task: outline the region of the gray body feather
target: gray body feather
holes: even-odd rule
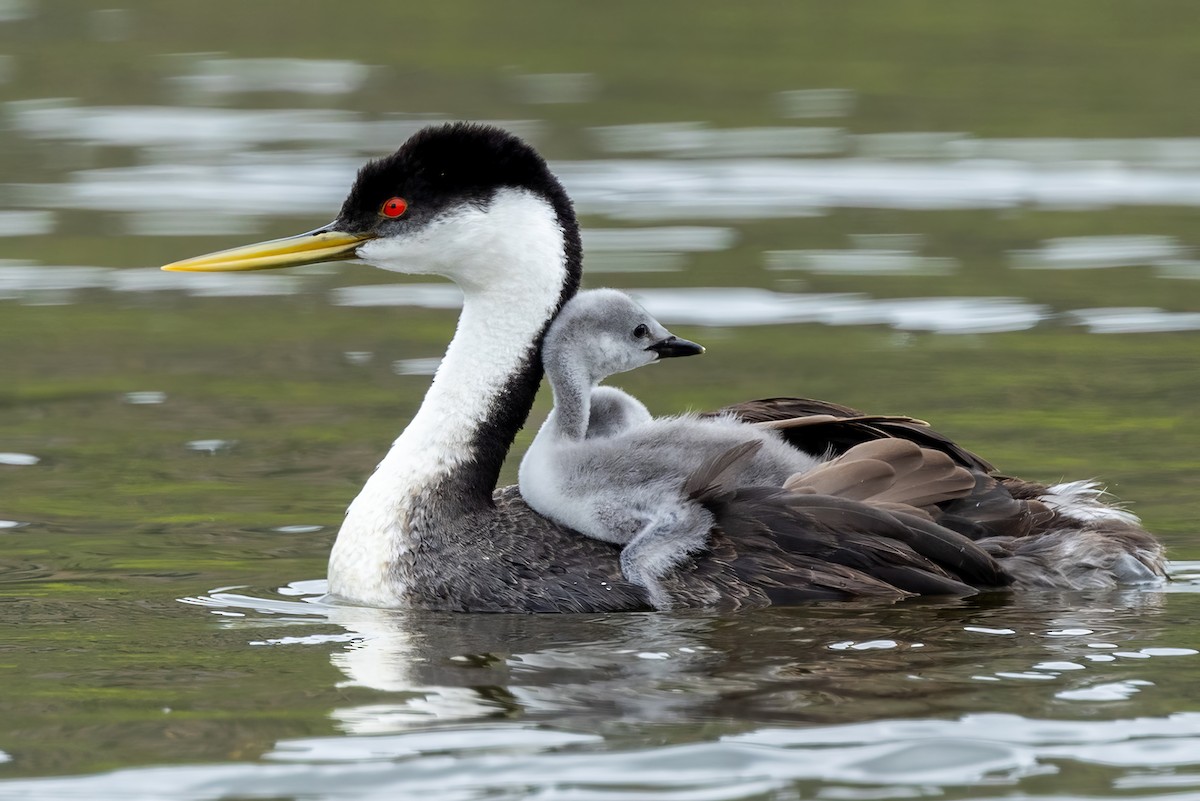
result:
[[[591,406],[586,433],[587,439],[596,439],[615,435],[635,425],[648,422],[652,419],[652,415],[643,403],[629,394],[617,388],[601,386],[592,390],[590,401]]]

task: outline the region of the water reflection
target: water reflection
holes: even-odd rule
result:
[[[366,307],[379,306],[410,306],[435,309],[459,309],[463,303],[462,291],[454,284],[448,282],[437,284],[396,284],[341,287],[331,292],[331,302],[336,306]]]
[[[747,326],[804,323],[836,325],[885,325],[903,330],[961,334],[1027,330],[1052,315],[1048,307],[1015,298],[979,298],[959,297],[876,299],[857,293],[787,293],[748,287],[637,288],[629,291],[652,313],[668,323],[714,326]],[[196,297],[239,297],[278,296],[302,293],[307,288],[305,274],[208,274],[166,273],[154,268],[109,269],[89,267],[0,266],[0,299],[18,300],[26,304],[63,304],[75,301],[72,290],[104,287],[118,292],[181,291]],[[463,293],[452,283],[409,283],[337,287],[329,293],[333,306],[367,307],[408,306],[434,309],[459,309]],[[1122,324],[1125,330],[1186,330],[1196,327],[1196,315],[1142,310],[1083,310],[1072,314],[1092,330],[1103,331]],[[908,258],[891,252],[849,251],[843,262],[850,267],[872,264],[873,258],[885,261]],[[805,265],[829,256],[804,254]],[[787,265],[790,257],[779,256],[776,260]]]
[[[210,455],[214,455],[219,452],[227,450],[237,443],[232,441],[219,439],[201,439],[187,442],[186,445],[187,449],[193,451]]]
[[[1023,208],[1092,209],[1121,205],[1200,205],[1200,170],[1162,170],[1123,164],[1082,162],[1042,165],[976,160],[930,162],[848,159],[697,158],[690,160],[618,160],[557,163],[555,167],[582,212],[608,215],[616,219],[653,221],[689,217],[696,219],[778,219],[816,213],[835,207],[926,210]]]
[[[604,273],[661,273],[682,271],[687,264],[687,257],[681,253],[659,252],[603,252],[591,253],[587,256],[587,271],[589,275]]]
[[[1092,333],[1111,334],[1144,333],[1200,330],[1200,312],[1169,312],[1158,308],[1142,307],[1116,308],[1084,309],[1071,312],[1070,316]]]
[[[872,750],[880,743],[921,743],[912,751],[885,748],[892,770],[915,779],[914,773],[923,773],[931,762],[944,761],[932,749],[965,743],[998,745],[1014,762],[1032,766],[1040,761],[1065,757],[1093,763],[1143,766],[1195,764],[1200,743],[1200,713],[1179,713],[1164,717],[1109,721],[1031,720],[1008,714],[968,715],[956,720],[884,721],[814,729],[765,729],[728,739],[732,741],[787,747],[839,746],[860,745]],[[877,774],[871,778],[886,778]]]
[[[816,294],[794,294],[747,288],[683,288],[670,290],[640,289],[629,290],[651,313],[667,324],[674,323],[716,326],[736,326],[818,322],[831,325],[886,325],[902,330],[960,334],[1028,330],[1049,316],[1049,310],[1044,306],[1013,298],[915,298],[879,300],[852,293]]]
[[[51,212],[41,211],[23,210],[25,211],[0,211],[0,236],[45,236],[54,230],[57,223],[56,215]]]
[[[207,150],[215,146],[231,151],[254,144],[297,142],[310,143],[353,142],[358,131],[359,113],[331,110],[285,109],[274,110],[197,108],[170,106],[82,107],[65,100],[45,99],[41,100],[12,101],[7,104],[8,115],[15,130],[31,139],[80,141],[95,145],[133,147],[170,144],[205,143]]]
[[[960,334],[1028,330],[1052,315],[1048,307],[1016,298],[994,297],[956,297],[876,299],[857,293],[787,293],[749,287],[636,288],[629,292],[665,323],[717,326],[749,326],[806,323],[834,325],[886,325],[900,330]],[[298,294],[306,289],[304,274],[209,274],[165,273],[153,268],[124,269],[0,266],[0,299],[15,299],[27,304],[63,304],[75,301],[70,289],[106,287],[119,292],[182,290],[196,297],[247,297]],[[376,284],[340,287],[330,291],[330,303],[335,306],[365,307],[406,306],[435,309],[459,309],[462,304],[462,293],[455,284],[445,283]],[[1081,310],[1073,318],[1099,333],[1121,325],[1125,331],[1189,330],[1196,327],[1196,315],[1146,310]],[[793,265],[793,259],[802,259],[805,266],[838,264],[840,272],[885,272],[898,263],[911,263],[918,258],[892,252],[848,251],[845,255],[807,252],[782,253],[772,257],[777,267]],[[618,253],[633,260],[610,265],[610,271],[620,272],[622,264],[630,268],[659,254]],[[677,262],[666,261],[659,270],[673,270]],[[924,263],[937,267],[938,261],[925,259]]]
[[[590,131],[602,149],[611,153],[646,153],[691,158],[732,158],[752,156],[823,156],[844,153],[845,132],[838,128],[802,128],[774,127],[731,129],[713,129],[700,122],[620,125],[594,128]]]
[[[123,397],[124,402],[131,405],[156,405],[164,403],[167,398],[166,392],[156,391],[135,391],[126,393]]]
[[[720,251],[729,249],[737,242],[738,234],[734,229],[723,227],[684,226],[612,229],[584,228],[581,232],[582,245],[589,256],[597,252],[655,252],[662,251],[683,253]]]
[[[155,268],[129,268],[120,270],[96,267],[25,265],[0,262],[0,300],[17,300],[27,305],[58,305],[77,302],[76,290],[105,288],[117,292],[185,291],[189,295],[200,297],[272,296],[295,294],[304,288],[304,275],[288,274],[208,274],[168,273]]]
[[[396,375],[416,375],[433,376],[441,362],[441,357],[426,357],[400,360],[393,362],[391,368]]]
[[[639,10],[687,22],[657,39],[615,13],[522,16],[432,5],[371,12],[383,24],[348,27],[346,9],[297,14],[287,4],[237,4],[235,25],[203,5],[133,3],[126,10],[0,0],[10,34],[0,66],[6,156],[0,233],[13,260],[0,264],[1,798],[555,798],[585,799],[1200,796],[1193,677],[1200,565],[1177,565],[1177,580],[1161,593],[774,611],[734,619],[680,615],[500,620],[332,608],[318,602],[323,582],[297,582],[279,590],[226,589],[181,607],[170,599],[216,585],[274,586],[279,575],[317,575],[328,541],[381,440],[411,411],[426,380],[388,378],[387,371],[427,374],[451,313],[416,315],[416,334],[399,338],[373,304],[454,310],[461,303],[453,285],[346,286],[381,279],[350,268],[308,268],[287,275],[165,275],[157,262],[320,224],[333,214],[364,159],[391,151],[417,129],[448,117],[520,114],[501,123],[553,157],[585,217],[588,281],[632,285],[673,325],[860,324],[951,333],[1041,327],[1031,335],[952,342],[882,332],[808,332],[825,341],[795,363],[819,395],[925,408],[1011,465],[1113,473],[1178,549],[1188,549],[1194,506],[1190,429],[1177,424],[1195,394],[1189,335],[1133,338],[1134,331],[1194,330],[1199,275],[1190,210],[1200,204],[1200,139],[1190,134],[1180,86],[1194,46],[1168,13],[995,8],[928,15],[919,26],[881,5],[871,15],[830,6],[811,25],[790,17],[783,4],[765,16],[730,6]],[[762,383],[761,367],[733,362],[675,395],[703,405]],[[879,361],[916,380],[879,382]],[[288,40],[272,53],[258,23]],[[240,295],[289,296],[286,300],[219,302]]]
[[[1154,235],[1132,236],[1097,236],[1056,238],[1045,242],[1036,250],[1012,251],[1009,255],[1012,266],[1018,269],[1085,269],[1130,266],[1172,264],[1190,251],[1173,237]]]
[[[609,722],[588,724],[603,732],[629,718],[647,722],[724,715],[750,719],[840,720],[855,713],[829,700],[871,698],[870,716],[895,716],[910,710],[953,709],[959,695],[981,681],[998,682],[1016,691],[1033,678],[1050,684],[1049,693],[1062,700],[1104,701],[1113,686],[1109,663],[1088,661],[1094,648],[1111,649],[1113,662],[1190,659],[1200,654],[1196,649],[1156,643],[1152,618],[1163,610],[1164,594],[1139,591],[917,602],[888,606],[866,604],[775,610],[732,620],[701,614],[598,616],[473,616],[369,609],[323,604],[323,581],[292,585],[280,593],[299,600],[270,599],[223,591],[184,601],[250,618],[226,626],[261,628],[263,614],[288,627],[334,623],[351,636],[330,658],[349,684],[402,695],[392,704],[332,713],[356,733],[400,730],[423,721],[489,717],[505,711],[563,721],[602,714]],[[330,642],[328,635],[300,636],[289,632],[279,637],[253,640],[260,645],[287,646]],[[1018,697],[997,691],[989,704],[1001,709]],[[1038,698],[1025,696],[1020,706],[1040,707]]]
[[[0,0],[0,23],[17,21],[29,18],[33,14],[34,8],[33,0]]]
[[[234,786],[243,797],[298,788],[327,799],[429,789],[441,798],[471,797],[482,787],[608,798],[685,794],[690,798],[750,798],[765,792],[820,790],[824,797],[895,796],[922,788],[954,793],[983,781],[1007,792],[1039,793],[1038,776],[1053,775],[1073,786],[1098,767],[1113,768],[1115,786],[1200,788],[1195,775],[1169,773],[1176,768],[1200,767],[1200,713],[1147,711],[1179,705],[1195,650],[1162,643],[1160,620],[1167,595],[1155,592],[1088,593],[773,610],[726,619],[709,615],[537,616],[472,616],[339,607],[321,602],[322,581],[289,584],[275,598],[220,591],[185,600],[227,618],[221,625],[259,648],[328,648],[343,689],[382,693],[367,703],[342,704],[328,713],[341,735],[281,739],[262,755],[276,767],[228,765],[164,768],[43,781],[40,791],[95,795],[110,787],[151,796],[170,784],[174,798],[216,798]],[[1122,717],[1123,702],[1136,692],[1148,697],[1137,717]],[[1112,646],[1115,662],[1097,663],[1083,659],[1094,646]],[[0,797],[16,797],[30,785],[0,782]],[[1164,771],[1154,783],[1140,783],[1147,770]]]
[[[711,219],[777,219],[841,207],[921,209],[1008,208],[1012,207],[1093,208],[1120,205],[1200,205],[1200,161],[1183,166],[1132,161],[1058,160],[1048,163],[966,157],[924,162],[900,160],[913,152],[912,134],[870,134],[869,158],[769,158],[837,154],[845,152],[840,129],[709,129],[698,123],[594,128],[593,134],[607,152],[661,154],[679,158],[557,162],[554,166],[582,211],[628,220]],[[12,127],[27,138],[43,141],[60,140],[145,149],[159,163],[75,171],[66,183],[20,186],[24,203],[37,208],[82,208],[154,213],[183,212],[223,216],[275,214],[286,200],[286,214],[326,213],[339,202],[364,155],[388,152],[420,128],[439,120],[430,117],[369,119],[358,113],[332,110],[286,109],[259,110],[173,107],[83,107],[59,100],[10,101]],[[539,123],[504,119],[497,124],[536,139]],[[249,147],[298,144],[318,149],[245,153]],[[878,137],[908,137],[906,146]]]
[[[782,250],[768,251],[764,254],[766,269],[777,271],[794,270],[822,274],[930,276],[928,275],[949,275],[957,270],[958,264],[955,259],[944,257],[925,257],[910,250],[861,248],[841,251],[800,250]]]
[[[30,140],[76,142],[109,147],[158,148],[150,153],[173,154],[182,161],[177,167],[200,160],[212,167],[212,158],[221,153],[231,164],[293,160],[302,163],[318,156],[344,158],[347,150],[377,154],[389,152],[424,126],[452,121],[441,115],[390,115],[373,119],[361,113],[332,109],[249,109],[173,106],[83,106],[60,98],[7,101],[4,107],[12,129]],[[538,138],[540,123],[516,119],[478,122],[499,125],[535,142]],[[249,147],[271,145],[318,146],[323,149],[307,153],[292,149],[270,153],[244,153]],[[105,173],[110,176],[142,175],[137,166]],[[226,194],[232,199],[249,187],[245,185],[227,187]],[[341,186],[343,192],[355,172],[352,167]]]
[[[7,260],[0,260],[0,300],[19,300],[30,305],[56,305],[73,302],[73,290],[107,287],[110,271],[103,268],[66,266],[47,267],[17,263]]]
[[[176,66],[183,74],[169,78],[170,83],[185,96],[209,99],[213,96],[262,92],[280,92],[321,95],[337,95],[350,93],[360,89],[369,77],[370,67],[351,61],[325,59],[269,58],[237,59],[200,57]]]
[[[812,118],[843,117],[852,113],[856,104],[856,94],[852,90],[840,88],[791,90],[780,92],[775,95],[775,102],[781,116],[789,118]]]

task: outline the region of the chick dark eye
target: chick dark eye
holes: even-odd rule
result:
[[[386,201],[380,208],[380,214],[385,217],[394,218],[402,216],[407,209],[408,204],[404,198],[398,197],[393,197]]]
[[[633,334],[634,338],[638,338],[639,339],[647,336],[649,332],[648,327],[644,324],[640,324],[634,329]]]

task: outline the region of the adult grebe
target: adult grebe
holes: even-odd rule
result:
[[[328,586],[333,595],[364,605],[470,611],[611,611],[649,608],[646,592],[620,575],[619,549],[556,525],[533,512],[512,486],[492,493],[503,461],[531,406],[543,372],[539,350],[546,328],[579,286],[582,258],[579,229],[569,198],[538,153],[516,137],[492,127],[452,123],[419,131],[392,155],[364,165],[333,223],[308,233],[176,262],[163,269],[187,271],[255,270],[350,258],[397,272],[444,275],[462,287],[465,301],[454,338],[418,412],[352,502],[331,553]],[[969,536],[998,560],[1005,582],[1021,587],[1101,587],[1160,579],[1164,574],[1162,548],[1131,513],[1107,505],[1094,485],[1080,482],[1049,487],[987,475],[990,465],[947,439],[917,424],[864,418],[852,409],[815,401],[777,398],[727,408],[746,421],[775,421],[792,444],[813,455],[838,454],[865,440],[898,436],[942,451],[979,474],[972,495],[943,505],[937,521]],[[847,511],[844,501],[787,518],[810,525],[815,537],[775,536],[768,523],[781,518],[764,499],[749,498],[712,533],[706,549],[661,580],[674,605],[734,607],[875,594],[895,566],[880,554],[921,552],[905,540],[922,534],[857,529],[867,518]],[[788,428],[787,419],[809,417],[805,424]],[[929,575],[948,572],[930,561]],[[957,577],[979,587],[973,574]]]

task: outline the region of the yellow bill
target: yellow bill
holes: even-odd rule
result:
[[[323,228],[308,233],[224,250],[164,265],[161,269],[167,271],[190,271],[201,272],[262,270],[295,266],[342,259],[354,258],[357,246],[374,237],[370,234],[353,234]]]

